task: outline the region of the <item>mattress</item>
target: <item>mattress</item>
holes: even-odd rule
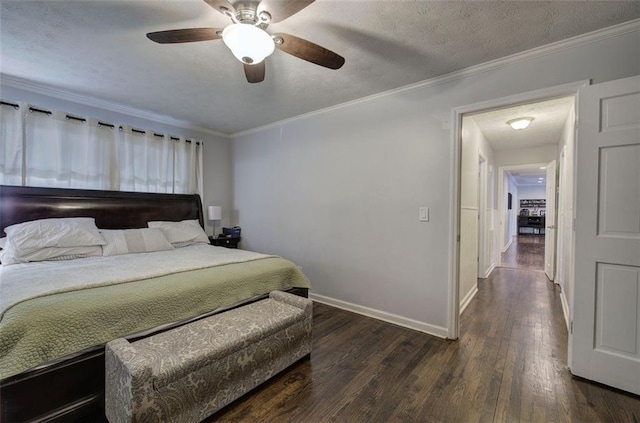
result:
[[[298,267],[291,262],[279,257],[209,246],[193,246],[170,251],[90,258],[61,262],[34,263],[8,266],[0,272],[0,294],[2,298],[0,326],[0,380],[37,366],[41,364],[108,341],[162,325],[194,317],[271,291],[293,287],[310,288],[310,283]]]

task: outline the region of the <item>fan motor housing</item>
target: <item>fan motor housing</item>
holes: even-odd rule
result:
[[[265,29],[270,22],[272,17],[267,11],[263,11],[257,12],[259,1],[240,1],[233,4],[236,11],[235,16],[231,16],[235,22],[255,25]]]

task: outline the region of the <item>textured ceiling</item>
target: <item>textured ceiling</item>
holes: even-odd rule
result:
[[[574,96],[520,105],[513,107],[496,110],[473,115],[472,117],[481,130],[483,134],[495,151],[509,149],[526,148],[552,144],[558,145],[563,129],[565,125],[574,100]],[[519,117],[534,117],[533,121],[525,130],[514,130],[506,122]]]
[[[225,27],[230,21],[201,0],[163,1],[138,0],[116,1],[92,0],[20,1],[0,0],[0,70],[2,74],[168,116],[221,132],[234,133],[431,78],[470,66],[640,17],[640,1],[394,1],[318,0],[297,14],[268,28],[272,32],[286,32],[315,42],[346,57],[346,64],[339,70],[328,70],[278,51],[268,58],[265,82],[257,84],[247,84],[242,68],[220,40],[186,44],[162,45],[153,43],[144,36],[147,32],[190,27]]]

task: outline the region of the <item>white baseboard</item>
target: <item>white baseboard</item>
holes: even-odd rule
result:
[[[482,279],[485,279],[489,277],[493,270],[495,269],[496,265],[495,263],[491,263],[491,264],[484,274],[484,275],[479,277]]]
[[[442,338],[446,338],[448,334],[447,328],[429,324],[386,312],[355,304],[310,292],[308,297],[314,301],[331,306],[380,320],[422,332]]]
[[[564,316],[566,325],[567,326],[567,330],[570,331],[570,312],[568,303],[566,297],[564,293],[564,290],[561,290],[560,297]]]
[[[503,248],[501,251],[502,253],[506,252],[511,245],[513,241],[512,238],[511,238]]]
[[[477,285],[475,286],[474,286],[472,290],[470,290],[460,303],[460,313],[461,315],[473,298],[474,298],[478,291]]]

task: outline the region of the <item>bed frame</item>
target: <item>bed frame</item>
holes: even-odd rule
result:
[[[204,228],[202,204],[199,195],[135,193],[127,192],[8,186],[0,186],[0,236],[5,236],[4,229],[14,224],[37,219],[63,217],[95,217],[97,227],[105,229],[125,229],[146,227],[148,221],[157,220],[177,221],[196,218]],[[104,345],[99,345],[44,364],[14,376],[0,380],[0,422],[45,421],[75,421],[91,416],[104,416]],[[128,340],[133,341],[266,297],[266,295],[251,298],[227,308],[215,310],[193,318],[165,325],[127,336]],[[289,291],[307,297],[308,289],[294,288]]]

